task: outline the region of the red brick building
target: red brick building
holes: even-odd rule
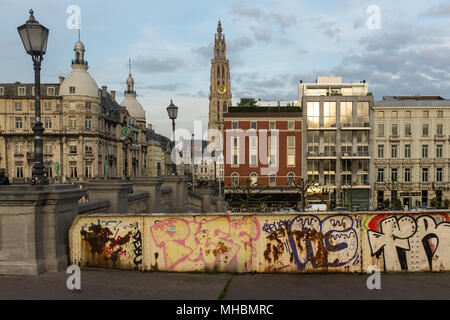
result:
[[[302,113],[298,107],[230,107],[224,115],[224,182],[225,186],[236,184],[244,185],[247,180],[269,188],[264,190],[264,207],[270,210],[285,207],[295,207],[300,200],[296,194],[297,190],[289,186],[291,182],[300,180],[302,173]],[[232,192],[227,192],[224,197],[235,205]]]

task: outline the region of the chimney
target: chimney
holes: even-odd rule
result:
[[[117,91],[113,90],[110,92],[111,96],[111,100],[114,102],[116,102],[115,97],[116,92]]]
[[[102,86],[102,97],[106,98],[107,92],[107,86]]]
[[[59,83],[61,86],[65,78],[61,76],[59,76]]]

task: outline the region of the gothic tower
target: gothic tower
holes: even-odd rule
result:
[[[222,34],[222,28],[221,23],[219,20],[217,31],[215,35],[214,53],[214,57],[211,61],[210,93],[209,97],[210,101],[209,110],[209,120],[208,129],[218,129],[223,131],[223,112],[227,112],[227,108],[232,104],[232,96],[230,82],[230,75],[229,62],[226,56],[226,50],[225,35]]]

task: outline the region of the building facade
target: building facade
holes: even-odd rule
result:
[[[267,187],[260,195],[266,210],[275,210],[284,206],[297,207],[300,199],[297,190],[291,185],[300,179],[302,174],[302,116],[300,108],[296,107],[230,107],[224,115],[224,186],[245,185],[248,180],[252,183]],[[230,201],[232,206],[239,205],[233,195],[233,191],[228,188],[225,194],[226,199]]]
[[[126,108],[116,102],[115,91],[108,92],[105,85],[101,89],[87,71],[89,63],[84,59],[85,47],[79,40],[74,47],[75,56],[71,63],[72,71],[66,78],[60,77],[60,83],[41,85],[41,109],[44,128],[44,162],[50,183],[71,183],[93,178],[124,178],[145,175],[147,144],[144,132],[138,125],[135,119],[131,117]],[[34,162],[34,140],[32,128],[35,120],[34,113],[34,85],[18,83],[0,85],[0,167],[5,168],[12,183],[28,183],[31,179]]]
[[[341,77],[318,77],[316,83],[299,83],[299,101],[302,107],[304,128],[303,141],[304,148],[303,157],[303,178],[314,181],[315,186],[310,189],[308,202],[325,202],[331,207],[349,205],[358,206],[362,209],[368,209],[372,207],[373,192],[372,187],[374,182],[373,175],[372,147],[373,143],[372,127],[373,119],[373,97],[368,91],[368,85],[363,81],[359,83],[342,83]]]
[[[450,138],[450,101],[440,97],[430,96],[390,96],[374,103],[375,125],[374,153],[376,180],[375,186],[376,194],[373,206],[384,207],[386,199],[391,204],[396,202],[405,207],[412,207],[422,205],[427,206],[434,198],[439,204],[450,197]]]

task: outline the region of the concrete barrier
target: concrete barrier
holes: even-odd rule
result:
[[[138,215],[85,215],[77,217],[70,230],[70,254],[72,265],[146,271],[151,270],[184,272],[188,271],[241,273],[248,272],[365,272],[370,265],[380,266],[383,271],[450,271],[450,211],[441,212],[409,214],[394,212],[387,214],[377,212],[293,214],[211,215],[146,214]]]

